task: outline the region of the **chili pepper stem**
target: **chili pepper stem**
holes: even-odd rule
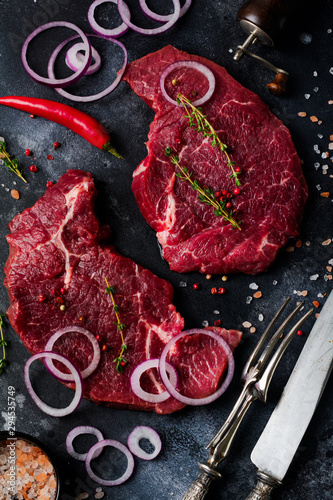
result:
[[[108,141],[108,142],[104,144],[102,148],[103,150],[104,151],[108,152],[115,156],[115,157],[119,159],[123,159],[123,155],[122,157],[112,145],[110,141]]]

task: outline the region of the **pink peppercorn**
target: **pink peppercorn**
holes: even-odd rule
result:
[[[38,171],[36,170],[38,170],[36,165],[31,165],[30,167],[30,171],[34,173]]]

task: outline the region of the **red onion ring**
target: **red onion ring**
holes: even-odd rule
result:
[[[166,24],[157,28],[145,29],[137,26],[133,24],[127,16],[125,10],[125,4],[124,0],[117,0],[118,4],[118,9],[122,19],[127,26],[132,29],[136,32],[145,35],[153,35],[162,33],[166,31],[174,25],[178,19],[180,14],[180,0],[172,0],[174,7],[174,11],[170,18]]]
[[[187,405],[197,406],[207,404],[214,401],[223,394],[229,385],[232,379],[234,371],[234,358],[231,349],[224,339],[214,332],[207,329],[191,329],[180,333],[171,339],[166,345],[161,354],[159,368],[162,381],[170,395],[180,402]],[[182,396],[172,385],[167,375],[166,364],[166,356],[174,344],[181,338],[188,335],[192,335],[195,334],[201,334],[209,336],[216,340],[224,349],[228,358],[228,369],[227,374],[222,384],[214,394],[203,398],[197,399]]]
[[[102,485],[107,486],[114,486],[119,485],[126,481],[131,475],[134,469],[134,460],[133,456],[126,446],[119,442],[114,440],[108,439],[104,440],[96,443],[89,451],[86,458],[85,463],[87,472],[91,479]],[[91,468],[91,462],[96,452],[106,446],[111,446],[118,449],[125,454],[128,462],[126,470],[122,476],[115,480],[105,480],[95,475]]]
[[[28,392],[35,403],[41,410],[50,415],[56,417],[60,417],[65,416],[73,412],[78,406],[81,400],[83,392],[83,386],[82,379],[79,372],[69,359],[64,356],[54,352],[42,352],[34,355],[26,362],[24,370],[24,379]],[[40,358],[49,359],[54,359],[62,363],[70,370],[73,375],[75,384],[75,393],[72,402],[65,408],[55,408],[51,407],[42,401],[37,395],[33,388],[30,380],[29,371],[30,366],[35,360]]]
[[[141,363],[136,367],[132,373],[130,380],[132,390],[134,394],[143,400],[148,402],[155,403],[159,403],[164,401],[168,399],[170,395],[166,390],[158,394],[154,394],[144,391],[141,387],[140,382],[140,378],[143,373],[147,370],[151,368],[158,368],[159,364],[159,358],[152,358],[154,359],[149,359]],[[170,363],[166,362],[166,370],[170,377],[171,384],[176,387],[178,379],[177,373],[174,367]]]
[[[119,27],[112,29],[106,29],[100,26],[95,19],[95,8],[100,5],[104,3],[113,3],[117,5],[117,0],[95,0],[90,6],[88,12],[88,21],[93,31],[100,35],[104,37],[118,37],[122,35],[127,32],[129,28],[124,21]],[[126,3],[124,2],[122,3],[124,4],[123,8],[126,18],[130,20],[131,16],[129,9]]]
[[[74,458],[81,461],[85,461],[87,453],[79,453],[74,450],[73,444],[73,440],[78,436],[82,434],[91,434],[97,437],[98,442],[104,440],[104,438],[100,430],[94,427],[90,426],[79,426],[72,429],[68,434],[66,440],[66,449],[69,454]],[[98,457],[103,450],[98,450],[92,458]]]
[[[76,71],[82,64],[84,56],[78,51],[84,50],[84,45],[82,42],[74,45],[67,51],[65,60],[67,65],[71,70]],[[85,73],[85,76],[91,75],[97,71],[101,66],[101,58],[99,54],[96,49],[92,45],[92,61],[94,61],[89,67]]]
[[[194,61],[184,60],[186,61],[178,61],[169,65],[166,69],[162,72],[160,80],[160,86],[162,93],[166,100],[175,105],[179,106],[176,100],[172,99],[167,93],[165,87],[165,81],[167,76],[175,69],[180,67],[184,67],[193,68],[197,70],[203,74],[207,78],[209,85],[208,89],[205,95],[201,98],[197,100],[192,102],[193,106],[199,106],[203,104],[208,101],[213,94],[215,89],[215,77],[212,71],[208,67],[201,63]]]
[[[23,45],[21,55],[23,65],[29,76],[37,82],[53,88],[58,87],[64,87],[74,83],[80,79],[80,77],[84,75],[91,62],[91,49],[89,41],[85,33],[75,25],[71,23],[63,21],[55,21],[42,25],[35,30],[28,36]],[[56,79],[54,75],[48,78],[40,76],[31,69],[27,61],[27,52],[28,46],[32,39],[45,30],[55,27],[65,27],[76,31],[83,41],[85,53],[82,65],[74,74],[69,77],[62,79]]]
[[[61,329],[54,333],[49,339],[44,349],[46,351],[52,351],[55,342],[63,335],[67,333],[74,333],[76,332],[85,335],[90,341],[92,345],[93,349],[93,358],[91,362],[80,374],[82,379],[86,378],[95,370],[99,363],[101,355],[100,347],[98,342],[94,335],[89,331],[81,327],[73,326],[69,326]],[[74,380],[73,376],[62,372],[55,367],[51,358],[50,359],[46,359],[45,364],[46,366],[53,375],[60,380],[69,382],[73,382]]]
[[[161,22],[164,22],[169,21],[172,15],[160,15],[150,10],[146,3],[146,0],[139,0],[140,6],[143,12],[149,17],[154,20]],[[179,18],[183,16],[187,11],[191,5],[192,1],[193,0],[186,0],[183,6],[181,7],[180,12]]]
[[[159,434],[155,430],[150,427],[146,426],[136,426],[130,434],[127,441],[128,447],[132,454],[133,454],[139,458],[146,460],[152,460],[160,453],[162,446],[161,440]],[[152,453],[148,453],[140,447],[140,439],[147,439],[153,445],[155,449]]]
[[[80,102],[91,102],[96,101],[104,97],[113,91],[117,87],[121,80],[127,65],[127,51],[124,45],[119,41],[115,39],[109,38],[105,39],[119,46],[123,50],[124,54],[124,62],[122,68],[118,72],[116,78],[111,85],[102,91],[96,94],[88,96],[77,96],[69,93],[61,88],[55,88],[56,91],[61,95],[73,101]],[[53,52],[48,63],[48,72],[49,76],[54,77],[54,67],[55,61],[58,55],[61,50],[72,38],[61,43]],[[92,37],[105,38],[98,35],[90,34],[86,36]]]

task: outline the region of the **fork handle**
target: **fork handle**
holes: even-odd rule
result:
[[[184,496],[183,496],[182,500],[204,500],[208,493],[211,484],[213,480],[222,477],[220,473],[211,467],[207,464],[199,463],[200,472],[195,480],[194,480]]]
[[[257,477],[257,483],[256,485],[247,497],[246,500],[271,500],[271,494],[274,488],[282,484],[281,482],[262,472],[258,470]]]

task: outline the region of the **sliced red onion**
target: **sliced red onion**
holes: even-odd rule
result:
[[[65,60],[67,65],[71,70],[76,71],[82,65],[84,57],[79,50],[84,51],[84,45],[82,42],[74,45],[67,51]],[[101,66],[101,58],[99,54],[95,48],[91,46],[92,50],[92,63],[89,67],[85,73],[85,76],[90,75],[96,72]]]
[[[37,406],[43,411],[48,414],[55,417],[60,417],[65,416],[73,412],[78,406],[82,398],[83,390],[83,386],[82,379],[79,372],[69,359],[59,353],[51,352],[42,352],[34,355],[26,362],[24,370],[24,379],[28,392]],[[75,384],[75,393],[72,402],[65,408],[55,408],[51,407],[45,403],[38,397],[33,388],[30,380],[29,371],[30,365],[36,360],[41,358],[57,360],[65,365],[70,371],[72,373]]]
[[[162,445],[160,437],[158,433],[153,429],[147,426],[136,426],[130,434],[127,441],[128,447],[132,454],[133,454],[139,458],[146,460],[152,460],[160,453]],[[140,439],[147,439],[153,445],[155,449],[152,453],[148,453],[140,447]]]
[[[89,477],[98,483],[105,486],[114,486],[119,485],[126,481],[131,475],[134,469],[134,459],[132,454],[125,445],[117,441],[109,439],[104,440],[96,443],[89,451],[86,458],[85,463]],[[96,476],[91,467],[91,461],[95,455],[97,451],[105,447],[106,446],[111,446],[119,450],[124,453],[127,459],[127,466],[126,470],[122,476],[115,480],[106,480]]]
[[[164,348],[161,355],[160,360],[159,368],[162,381],[170,395],[183,404],[195,406],[204,405],[213,402],[223,394],[229,385],[232,379],[234,371],[234,360],[232,352],[229,346],[224,339],[214,332],[207,329],[190,329],[192,330],[187,330],[180,333],[171,339]],[[222,384],[214,394],[203,398],[197,399],[187,397],[180,394],[172,385],[168,377],[166,367],[166,358],[168,353],[174,344],[181,338],[188,335],[192,335],[195,334],[200,334],[209,336],[216,340],[223,348],[228,358],[228,371]]]
[[[143,362],[136,367],[132,373],[130,381],[131,383],[131,387],[135,395],[145,401],[153,403],[159,403],[167,400],[171,395],[166,391],[156,394],[149,393],[143,390],[140,384],[140,378],[143,373],[149,369],[154,368],[158,368],[159,364],[159,358],[152,358],[154,359],[149,359]],[[166,370],[170,377],[170,383],[176,388],[178,379],[177,372],[173,365],[167,362],[166,363]]]
[[[208,101],[213,94],[215,89],[215,77],[212,71],[208,67],[201,63],[195,61],[186,60],[182,61],[178,61],[169,65],[162,73],[160,80],[160,87],[163,95],[169,102],[178,106],[177,101],[171,98],[167,93],[165,87],[165,82],[166,78],[173,70],[177,68],[182,67],[192,68],[197,70],[203,74],[207,78],[209,85],[208,90],[204,96],[197,100],[191,103],[195,106],[199,106],[203,104]]]
[[[118,72],[116,78],[111,85],[102,91],[96,94],[88,96],[77,96],[70,93],[61,88],[55,88],[56,91],[61,95],[73,101],[80,102],[91,102],[96,101],[104,97],[113,91],[117,87],[120,82],[127,65],[127,51],[124,45],[119,41],[115,39],[109,38],[105,39],[119,46],[123,50],[124,54],[124,62],[122,68]],[[58,55],[61,50],[68,42],[72,40],[72,38],[61,43],[53,52],[50,58],[48,65],[48,73],[50,77],[54,77],[54,67],[55,61]],[[90,37],[105,38],[98,35],[91,34],[87,35]]]
[[[100,430],[94,427],[90,426],[78,426],[71,430],[68,434],[66,440],[66,448],[68,453],[74,458],[81,461],[85,461],[87,453],[79,453],[74,450],[73,444],[73,440],[78,436],[84,434],[89,434],[93,435],[97,437],[98,441],[102,441],[104,438]],[[102,449],[97,450],[92,459],[100,455]]]
[[[91,62],[91,49],[89,41],[86,34],[74,24],[64,21],[55,21],[43,25],[39,27],[28,36],[23,45],[21,55],[23,65],[29,76],[37,82],[54,88],[57,87],[64,87],[72,84],[78,81],[85,73]],[[76,31],[83,41],[84,50],[85,52],[82,64],[78,70],[72,76],[62,79],[56,79],[54,75],[48,78],[39,75],[31,69],[27,61],[27,52],[28,46],[32,39],[45,30],[55,27],[65,27]]]
[[[166,24],[157,28],[145,29],[137,26],[132,23],[129,18],[126,14],[125,5],[126,7],[124,0],[118,0],[118,9],[122,19],[127,26],[132,29],[136,32],[145,35],[154,35],[162,33],[169,29],[175,24],[179,17],[180,13],[180,0],[172,0],[174,7],[174,11],[170,18]]]
[[[99,363],[101,355],[100,347],[98,342],[94,335],[89,331],[81,327],[75,326],[69,326],[71,327],[66,327],[59,330],[52,335],[48,341],[45,347],[44,351],[52,351],[54,345],[57,340],[63,335],[67,333],[77,333],[85,335],[91,343],[93,348],[93,357],[90,364],[80,373],[82,379],[87,378],[97,367]],[[46,366],[53,375],[60,380],[69,382],[73,382],[74,378],[71,374],[67,374],[62,372],[55,367],[51,358],[45,360]]]
[[[160,15],[150,10],[146,3],[146,0],[139,0],[140,6],[143,12],[149,17],[154,20],[161,22],[165,22],[171,19],[172,14],[166,15]],[[191,5],[192,1],[193,0],[186,0],[183,6],[181,7],[180,12],[179,18],[183,16],[187,11]]]
[[[112,29],[106,29],[100,26],[95,19],[95,8],[100,5],[104,3],[113,3],[117,5],[117,0],[95,0],[90,6],[88,12],[88,21],[93,31],[100,35],[104,37],[118,37],[122,35],[127,32],[129,28],[125,22],[116,28]],[[125,14],[126,18],[130,20],[131,16],[127,3],[123,2],[123,10]]]

